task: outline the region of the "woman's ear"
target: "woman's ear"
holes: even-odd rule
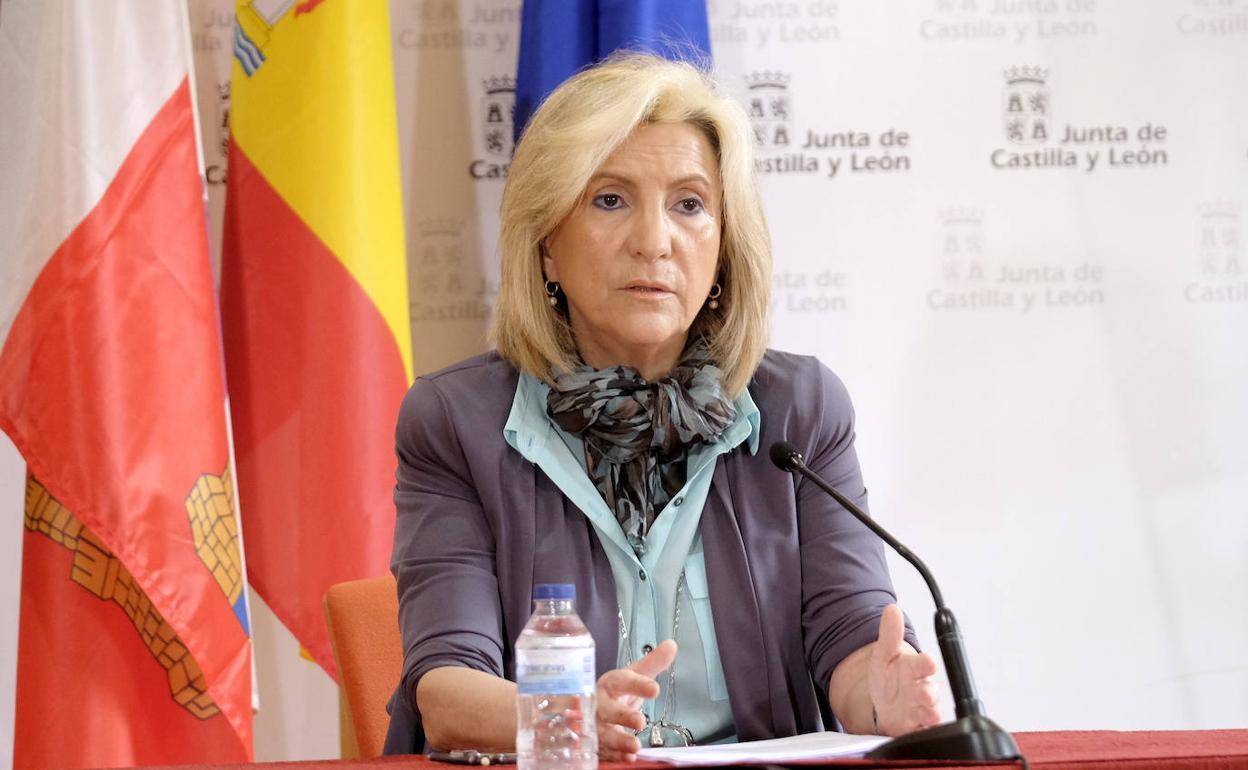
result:
[[[551,281],[558,282],[557,271],[553,258],[551,256],[545,238],[539,244],[539,252],[541,256],[543,273],[546,280]]]

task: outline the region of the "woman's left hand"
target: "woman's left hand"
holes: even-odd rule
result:
[[[899,606],[891,605],[885,609],[881,619],[878,639],[872,646],[867,668],[867,682],[870,698],[875,707],[878,733],[893,736],[901,735],[938,724],[941,718],[937,705],[938,699],[934,676],[937,671],[937,663],[932,655],[915,651],[904,639],[904,619]]]
[[[660,687],[654,679],[674,663],[678,645],[672,640],[665,640],[646,655],[626,668],[610,670],[597,679],[596,709],[599,758],[603,761],[634,761],[641,745],[635,734],[646,725],[646,719],[640,710],[642,703],[659,695]]]

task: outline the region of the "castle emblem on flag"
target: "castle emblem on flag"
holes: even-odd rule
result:
[[[747,90],[746,107],[755,138],[756,147],[761,151],[777,151],[787,149],[793,141],[793,127],[791,94],[789,90],[790,76],[782,72],[764,71],[751,73],[745,76]]]
[[[244,581],[237,523],[234,506],[234,493],[232,477],[228,465],[221,475],[205,474],[198,479],[185,501],[195,549],[199,557],[221,588],[245,631],[250,633],[246,604],[243,595]]]
[[[509,159],[512,155],[514,142],[513,133],[515,102],[515,79],[509,76],[489,77],[483,82],[485,93],[481,103],[482,136],[486,151],[493,156]]]
[[[1014,144],[1041,144],[1047,140],[1051,132],[1051,111],[1050,96],[1047,84],[1048,71],[1040,67],[1023,66],[1006,68],[1003,73],[1006,81],[1003,96],[1003,119],[1006,138]]]
[[[219,714],[219,709],[208,692],[204,675],[185,645],[119,559],[33,476],[28,476],[24,520],[26,529],[43,534],[74,553],[70,579],[103,601],[113,601],[125,613],[154,659],[166,670],[170,694],[176,702],[197,718],[207,719]]]

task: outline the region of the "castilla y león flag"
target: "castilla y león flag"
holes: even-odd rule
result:
[[[231,469],[221,341],[207,240],[205,209],[190,89],[185,11],[176,3],[68,2],[5,1],[0,12],[0,161],[6,179],[0,189],[0,424],[27,461],[14,763],[16,767],[74,767],[247,761],[251,755],[251,647]]]
[[[324,593],[333,583],[386,573],[393,536],[394,424],[412,372],[397,133],[387,0],[249,0],[237,4],[231,94],[229,163],[222,265],[222,315],[249,575],[258,592],[318,663],[336,674],[321,607]]]

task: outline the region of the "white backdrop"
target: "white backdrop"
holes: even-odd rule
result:
[[[712,2],[712,43],[721,83],[755,114],[762,188],[775,246],[773,346],[817,355],[845,379],[857,403],[859,448],[875,514],[928,561],[962,624],[982,695],[993,717],[1011,730],[1070,728],[1210,728],[1248,725],[1248,666],[1238,648],[1248,632],[1248,102],[1248,0],[733,0]],[[391,0],[417,371],[429,371],[480,350],[496,283],[497,210],[510,146],[490,143],[489,106],[508,104],[517,51],[519,4],[516,0]],[[257,728],[257,758],[327,757],[336,751],[336,705],[328,677],[296,657],[294,641],[260,611],[255,626],[263,705]],[[215,239],[219,235],[232,2],[191,0]],[[908,564],[892,561],[894,580],[927,648],[933,649],[930,598]],[[0,638],[0,717],[11,738],[12,642]],[[20,472],[0,476],[0,500],[19,520]],[[16,617],[16,595],[0,594],[7,617]]]

